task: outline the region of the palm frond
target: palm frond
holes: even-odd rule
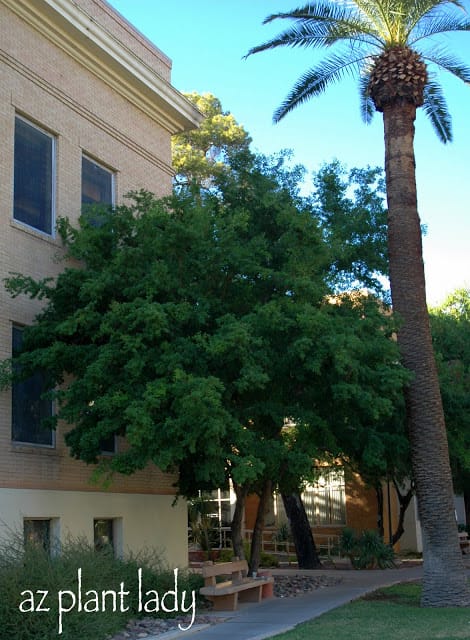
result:
[[[357,12],[348,7],[330,2],[319,2],[310,4],[287,13],[272,14],[265,19],[264,24],[277,19],[288,19],[295,20],[296,24],[270,40],[249,50],[244,58],[256,53],[281,46],[300,47],[311,47],[330,46],[341,40],[363,43],[382,47],[381,41],[370,24],[363,20]]]
[[[429,80],[424,91],[424,101],[423,108],[440,140],[444,143],[452,142],[452,127],[451,118],[441,86],[433,80]]]
[[[422,54],[423,59],[428,61],[436,65],[440,68],[451,73],[461,80],[466,83],[470,83],[470,67],[451,54],[445,49],[437,49],[433,48],[432,50],[424,52]]]
[[[328,47],[342,40],[346,40],[350,42],[356,41],[360,43],[365,43],[370,45],[374,44],[373,39],[356,28],[357,25],[337,25],[325,23],[302,22],[302,23],[294,25],[271,40],[252,48],[244,57],[245,58],[255,53],[282,46],[306,48]]]
[[[364,17],[363,19],[373,25],[376,32],[384,43],[389,43],[392,30],[392,24],[391,24],[393,16],[389,10],[387,0],[383,1],[377,0],[352,0],[360,12]]]
[[[470,20],[467,19],[463,20],[461,18],[449,16],[438,16],[430,20],[424,20],[419,22],[413,30],[409,38],[409,44],[410,46],[423,39],[443,33],[460,32],[465,32],[470,31]]]
[[[312,20],[319,22],[341,23],[344,22],[348,23],[357,20],[358,16],[357,11],[350,5],[336,3],[327,0],[326,2],[313,2],[288,12],[279,12],[268,16],[263,20],[263,24],[267,24],[277,19]]]
[[[363,69],[360,77],[359,84],[360,106],[360,110],[362,119],[366,124],[370,124],[372,120],[373,116],[375,112],[375,106],[372,99],[369,94],[368,90],[370,77],[370,69]]]
[[[457,8],[465,13],[466,9],[464,3],[459,0],[414,0],[406,2],[409,13],[415,20],[425,17],[430,14],[442,15],[443,9]]]
[[[291,111],[301,104],[313,97],[317,96],[324,92],[328,86],[341,79],[347,74],[353,75],[359,72],[363,63],[369,56],[362,56],[358,57],[350,55],[353,52],[348,52],[344,55],[332,55],[328,58],[323,60],[318,66],[311,69],[301,76],[283,102],[273,115],[273,120],[276,124]]]

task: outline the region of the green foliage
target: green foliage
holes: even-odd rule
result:
[[[385,187],[382,170],[378,168],[354,169],[348,171],[336,160],[323,166],[314,176],[315,191],[312,202],[315,214],[319,219],[323,235],[330,252],[330,276],[331,286],[337,291],[349,291],[354,288],[368,288],[385,297],[382,279],[388,276],[387,227],[387,212],[385,208]]]
[[[277,557],[271,554],[262,551],[260,554],[260,558],[259,565],[261,567],[269,568],[272,567],[274,568],[279,566],[279,561]]]
[[[43,298],[45,305],[34,324],[24,330],[22,353],[14,357],[24,377],[39,367],[47,372],[49,393],[57,402],[52,427],[62,420],[72,426],[65,436],[72,455],[100,467],[101,472],[130,474],[152,462],[164,471],[179,469],[179,492],[192,497],[195,490],[224,485],[227,476],[253,490],[265,476],[294,489],[312,474],[312,460],[324,454],[341,455],[358,442],[366,455],[380,456],[387,446],[379,446],[381,424],[395,412],[406,376],[398,363],[397,345],[390,339],[395,326],[371,295],[334,295],[330,282],[330,253],[310,204],[298,196],[299,170],[286,168],[283,155],[272,159],[249,155],[245,150],[230,157],[230,171],[214,175],[215,191],[196,198],[181,190],[169,199],[157,200],[146,191],[132,194],[128,205],[102,212],[99,226],[84,215],[77,230],[64,218],[59,223],[59,232],[69,257],[81,266],[67,266],[54,283],[13,275],[6,283],[11,294]],[[100,442],[114,433],[121,437],[118,454],[102,459]],[[293,426],[283,429],[286,416]]]
[[[234,552],[232,548],[225,548],[220,550],[218,558],[218,561],[223,562],[231,562],[234,556]]]
[[[441,306],[430,311],[431,330],[438,369],[440,386],[446,422],[452,471],[456,491],[470,492],[470,290],[460,289],[451,294]]]
[[[92,546],[80,539],[70,540],[62,546],[60,555],[49,557],[42,548],[33,545],[24,549],[22,538],[13,535],[2,542],[0,553],[0,624],[3,636],[17,640],[52,640],[58,637],[59,601],[58,595],[60,591],[70,590],[78,596],[78,569],[81,568],[83,602],[87,601],[86,592],[92,590],[101,594],[104,589],[119,593],[122,582],[129,595],[124,597],[124,606],[130,609],[122,613],[118,595],[116,612],[112,610],[113,604],[109,596],[104,612],[100,603],[100,611],[79,612],[77,607],[62,616],[62,633],[59,637],[65,640],[103,640],[123,628],[128,620],[139,616],[138,609],[138,569],[142,568],[142,593],[152,589],[162,595],[174,587],[174,573],[166,566],[157,552],[149,550],[125,559],[117,559],[108,551],[95,552]],[[188,597],[193,590],[197,593],[202,583],[200,576],[180,571],[178,575],[178,591],[187,591]],[[24,591],[33,591],[38,607],[41,596],[36,590],[48,591],[47,599],[43,603],[44,608],[49,607],[49,612],[38,612],[20,611],[19,607],[30,595]],[[64,597],[64,606],[70,607],[71,599]],[[160,612],[157,616],[170,617],[170,613]],[[25,604],[23,608],[30,608]]]
[[[215,546],[218,546],[217,542],[218,534],[215,521],[210,514],[210,504],[203,496],[197,498],[193,498],[189,501],[188,506],[189,525],[191,529],[192,540],[197,543],[202,550],[208,552]]]
[[[353,530],[349,528],[344,528],[341,535],[340,542],[340,552],[351,560],[352,566],[356,569],[371,569],[378,568],[382,569],[394,567],[394,552],[392,548],[384,543],[377,531],[373,530],[365,530],[358,534]]]
[[[228,156],[243,149],[248,149],[250,138],[242,126],[237,123],[233,115],[228,112],[223,111],[220,101],[211,94],[200,94],[193,92],[184,95],[206,116],[200,126],[196,129],[176,135],[172,140],[172,152],[173,166],[176,172],[175,185],[180,186],[195,184],[207,187],[212,186],[214,176],[229,170]]]
[[[276,530],[273,534],[272,539],[277,543],[276,546],[278,550],[287,549],[287,543],[292,541],[292,536],[289,524],[287,521],[282,521],[278,526]]]

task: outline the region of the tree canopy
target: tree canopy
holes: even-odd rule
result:
[[[470,291],[464,288],[453,291],[439,307],[430,310],[432,334],[439,374],[440,385],[446,419],[451,464],[455,490],[466,495],[467,509],[470,513]]]
[[[160,201],[145,192],[133,194],[130,204],[102,214],[99,224],[83,215],[79,230],[62,218],[58,228],[69,256],[81,266],[67,266],[54,283],[16,275],[7,280],[9,292],[43,298],[45,306],[33,325],[25,329],[22,353],[14,359],[24,376],[38,368],[46,372],[49,392],[58,405],[51,422],[71,425],[65,438],[73,455],[91,464],[100,460],[100,443],[114,433],[125,438],[117,454],[100,462],[110,470],[128,474],[152,461],[165,471],[192,462],[190,484],[182,474],[180,489],[185,493],[195,486],[221,485],[228,473],[238,483],[256,482],[267,474],[291,484],[293,471],[297,482],[310,470],[313,457],[324,451],[338,452],[345,437],[364,438],[369,427],[392,413],[405,377],[397,361],[396,345],[389,339],[393,328],[374,299],[364,296],[334,296],[328,284],[328,252],[312,211],[284,187],[290,180],[273,178],[282,168],[267,168],[268,160],[243,153],[231,163],[232,173],[217,177],[217,193],[200,200],[181,193]],[[283,429],[287,417],[295,429]]]
[[[314,176],[314,191],[312,195],[312,204],[330,254],[330,272],[329,281],[335,291],[349,291],[356,288],[366,288],[387,299],[386,284],[388,276],[387,227],[387,212],[385,206],[385,186],[382,168],[377,167],[355,168],[348,170],[337,160],[324,164]]]
[[[176,172],[175,181],[175,186],[186,186],[195,185],[208,188],[213,182],[214,175],[229,169],[227,158],[229,154],[248,149],[251,139],[243,127],[239,124],[231,113],[223,110],[219,99],[209,93],[201,94],[194,92],[183,94],[204,114],[205,118],[197,129],[175,135],[172,140],[172,156],[173,166]]]

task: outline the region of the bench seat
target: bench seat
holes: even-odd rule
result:
[[[248,566],[246,560],[234,560],[233,562],[216,564],[210,563],[203,564],[202,572],[205,582],[204,586],[200,590],[200,594],[204,596],[213,603],[214,610],[221,611],[235,611],[238,606],[238,602],[261,602],[263,595],[263,586],[273,581],[273,577],[259,578],[252,578],[246,577]],[[221,582],[216,581],[217,576],[231,576],[231,579]]]

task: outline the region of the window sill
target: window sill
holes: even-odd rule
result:
[[[55,446],[56,445],[44,445],[24,443],[18,443],[12,442],[10,451],[13,453],[40,455],[50,456],[55,457],[59,457],[59,454]]]
[[[27,234],[37,239],[42,240],[46,242],[55,246],[62,246],[61,242],[57,235],[54,234],[52,235],[34,228],[11,217],[10,222],[10,226],[15,229]]]

